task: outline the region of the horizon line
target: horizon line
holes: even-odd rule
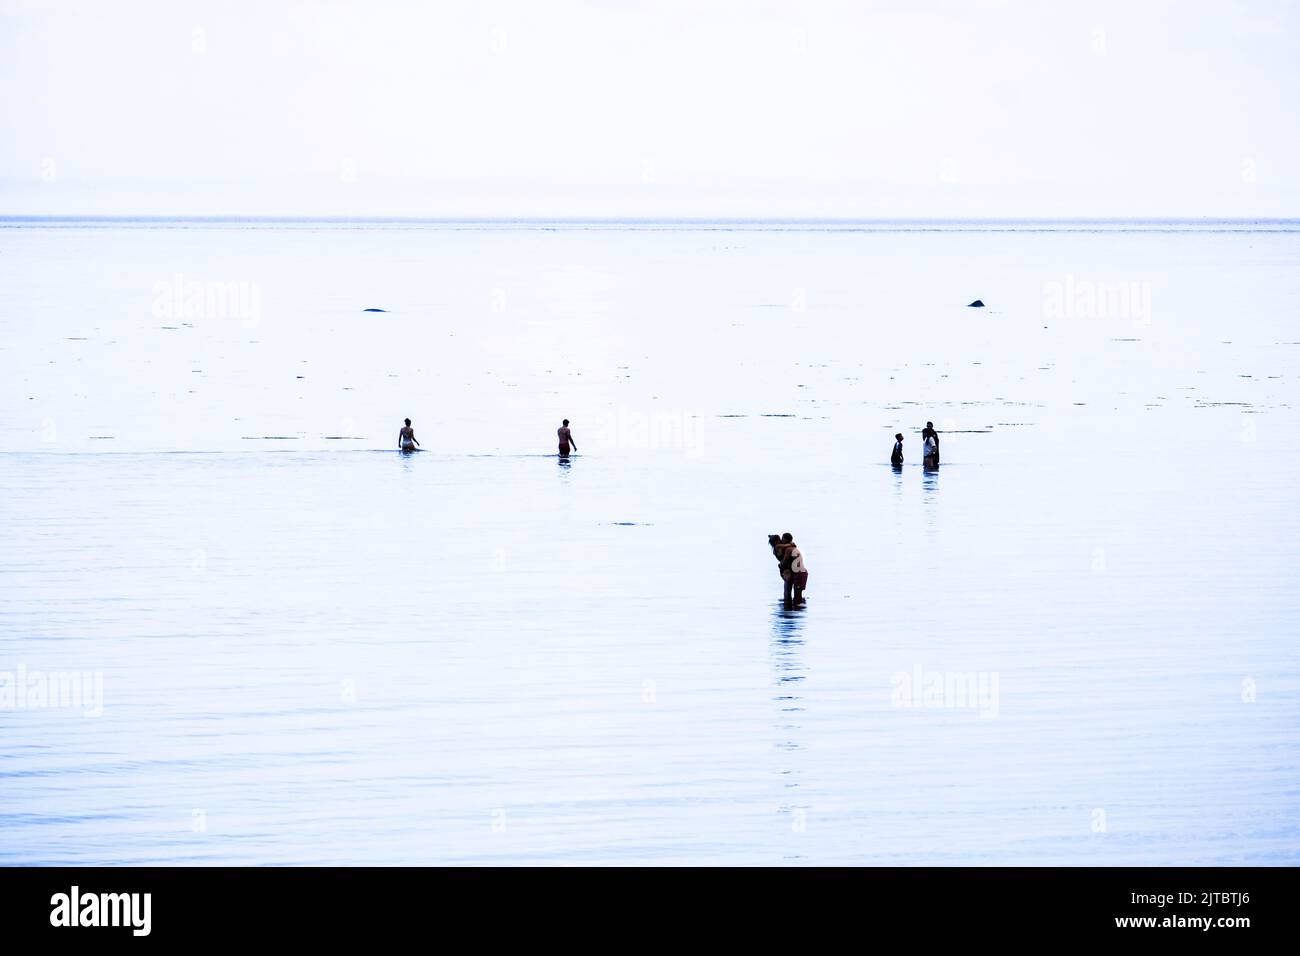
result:
[[[1300,231],[1300,218],[1282,217],[1037,217],[695,217],[632,217],[461,216],[451,217],[397,216],[193,215],[136,215],[72,214],[22,215],[0,214],[0,229],[48,226],[178,226],[407,226],[452,229],[594,229],[732,231],[775,229],[834,232],[1019,231],[1067,232],[1071,231],[1232,232],[1263,232],[1286,233]]]
[[[933,222],[937,223],[1042,222],[1083,222],[1116,223],[1147,222],[1300,223],[1300,216],[1222,216],[1218,215],[1132,216],[887,216],[874,217],[854,216],[649,216],[627,215],[600,216],[496,215],[422,216],[396,215],[194,214],[176,214],[22,213],[0,214],[0,221],[265,221],[322,222],[345,221],[370,222],[501,222],[505,223],[526,222],[621,223],[625,222],[670,223],[688,222],[709,223],[799,223],[860,224]]]

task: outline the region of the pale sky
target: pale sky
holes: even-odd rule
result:
[[[0,214],[401,216],[906,217],[1299,216],[1300,212],[1300,18],[1296,4],[1277,0],[977,2],[899,0],[890,3],[756,2],[327,2],[251,0],[0,0]]]

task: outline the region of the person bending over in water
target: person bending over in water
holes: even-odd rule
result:
[[[399,450],[407,452],[414,451],[419,444],[415,437],[413,429],[411,425],[411,420],[407,418],[404,425],[399,432]]]
[[[768,543],[779,564],[782,559],[782,555],[781,550],[782,546],[780,534],[772,534],[768,536]]]
[[[784,581],[789,569],[789,563],[786,558],[785,546],[783,542],[780,534],[772,534],[768,536],[768,543],[772,550],[778,564],[778,572]]]
[[[777,559],[779,574],[783,582],[783,603],[787,610],[793,607],[792,594],[794,579],[790,550],[793,543],[792,536],[788,533],[782,536],[770,536],[769,542]]]
[[[903,455],[903,442],[904,436],[899,432],[895,437],[896,440],[893,449],[891,457],[891,464],[896,465],[902,465],[904,460]]]
[[[772,551],[776,558],[776,574],[780,575],[785,584],[785,606],[790,607],[790,588],[794,587],[794,573],[790,568],[789,545],[782,540],[780,535],[767,535],[767,545]]]
[[[577,451],[576,441],[573,439],[569,425],[569,420],[565,419],[557,432],[559,443],[559,457],[567,457],[570,453],[570,446],[572,446],[572,450]]]

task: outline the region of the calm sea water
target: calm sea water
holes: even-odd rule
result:
[[[1280,864],[1300,862],[1300,651],[1297,646],[1300,233],[1294,224],[687,225],[10,223],[0,223],[0,863]],[[785,613],[766,534],[791,530],[811,567],[807,609]],[[943,432],[941,472],[922,471],[918,430],[928,418]],[[554,428],[571,418],[580,454],[556,461]],[[408,415],[426,451],[406,457],[391,450]],[[894,431],[906,433],[906,467],[887,466]]]

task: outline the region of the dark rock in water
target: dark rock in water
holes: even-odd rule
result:
[[[977,299],[969,304],[968,307],[985,307],[984,303],[979,299]]]
[[[379,313],[383,313],[387,311],[379,308],[368,308],[363,310],[364,312]]]

